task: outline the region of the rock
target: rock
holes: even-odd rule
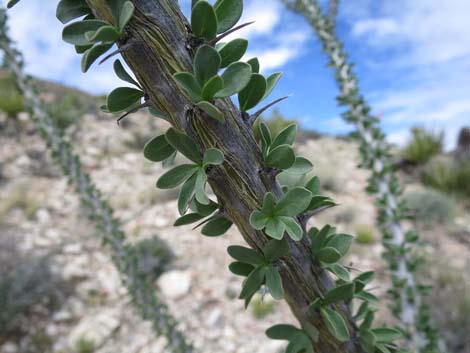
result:
[[[180,271],[176,270],[174,271],[170,271],[163,274],[158,281],[159,287],[166,298],[173,299],[179,298],[187,294],[189,291],[191,283],[191,276],[189,271]]]
[[[18,348],[14,343],[8,342],[4,344],[3,345],[1,348],[1,352],[8,353],[14,353],[18,352]]]
[[[78,324],[70,333],[67,340],[69,347],[73,349],[80,340],[85,340],[93,342],[95,347],[99,347],[104,344],[107,338],[119,327],[120,323],[119,312],[120,312],[120,308],[106,309],[83,318]]]
[[[209,314],[207,318],[207,324],[210,328],[214,328],[223,326],[224,319],[223,318],[223,314],[220,308],[214,308]]]
[[[64,246],[63,251],[66,254],[80,254],[82,250],[82,247],[80,243],[74,243],[76,244],[71,244]]]
[[[48,210],[44,208],[40,208],[36,213],[36,217],[39,223],[44,224],[48,223],[51,217],[49,212]]]

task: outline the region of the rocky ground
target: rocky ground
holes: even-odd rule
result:
[[[17,134],[10,129],[0,130],[0,252],[8,259],[9,247],[15,248],[15,261],[48,255],[48,279],[53,284],[54,300],[37,304],[19,324],[20,328],[7,335],[0,334],[0,353],[39,353],[46,352],[107,353],[115,352],[138,353],[164,353],[164,339],[154,337],[150,325],[143,322],[135,312],[110,258],[91,222],[87,220],[71,187],[51,161],[45,145],[28,122],[27,116],[22,115],[21,132]],[[226,236],[214,239],[204,237],[190,227],[176,228],[171,226],[177,217],[175,191],[158,191],[153,184],[164,169],[143,159],[141,148],[144,142],[165,129],[145,114],[136,114],[129,125],[121,129],[108,117],[86,115],[67,132],[86,169],[115,209],[130,242],[137,242],[158,235],[170,245],[176,256],[169,269],[155,283],[155,289],[169,305],[181,328],[203,353],[275,353],[282,350],[283,344],[266,338],[263,332],[272,324],[292,321],[288,308],[282,303],[273,306],[268,298],[244,311],[242,302],[235,299],[241,284],[240,279],[230,274],[227,268],[230,260],[226,252],[227,245],[242,244],[241,236],[232,228]],[[341,205],[315,220],[315,224],[322,225],[328,222],[338,225],[340,230],[354,234],[360,229],[368,229],[369,240],[355,243],[347,261],[360,270],[375,269],[379,275],[374,287],[377,295],[386,297],[386,277],[384,265],[380,257],[381,247],[378,234],[374,227],[375,210],[372,199],[364,193],[368,173],[357,168],[357,146],[352,142],[326,136],[316,140],[308,140],[299,146],[299,152],[315,162],[315,171],[325,182],[325,191]],[[468,240],[448,235],[449,227],[436,225],[433,229],[424,229],[426,244],[422,251],[432,261],[426,275],[446,293],[454,293],[461,283],[468,258]],[[438,313],[444,322],[450,322],[459,315],[460,296],[454,305],[446,305]],[[468,230],[469,218],[461,211],[452,222],[452,228]],[[386,308],[381,312],[380,321],[390,321]],[[442,273],[443,263],[447,269]]]

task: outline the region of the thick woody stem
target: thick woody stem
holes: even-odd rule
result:
[[[282,194],[280,184],[259,170],[264,170],[261,152],[253,136],[252,130],[230,99],[218,100],[214,103],[225,115],[225,123],[221,123],[194,109],[190,99],[178,85],[172,77],[175,72],[192,72],[192,59],[195,49],[192,45],[193,35],[187,31],[189,27],[175,0],[133,0],[136,10],[126,30],[127,35],[135,44],[123,53],[123,57],[148,95],[150,103],[168,116],[174,127],[185,131],[196,143],[196,148],[202,152],[209,148],[218,148],[224,153],[225,161],[223,165],[214,168],[209,177],[209,183],[229,219],[237,226],[244,239],[251,247],[260,252],[269,239],[263,232],[254,230],[249,223],[250,213],[259,208],[264,195],[271,191],[278,197]],[[279,262],[279,268],[285,292],[285,298],[295,316],[301,324],[308,323],[316,327],[320,333],[318,342],[314,343],[315,351],[320,353],[363,352],[357,339],[358,330],[345,303],[335,305],[335,309],[345,318],[352,339],[345,343],[341,343],[330,334],[320,316],[308,312],[308,307],[313,300],[323,295],[335,285],[329,275],[311,255],[309,240],[305,237],[301,242],[290,241],[291,254]],[[106,0],[86,0],[98,18],[110,19],[110,12]]]

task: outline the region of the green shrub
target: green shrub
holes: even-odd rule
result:
[[[427,130],[423,128],[412,128],[412,137],[402,152],[404,158],[417,164],[425,164],[433,157],[443,152],[444,132],[435,132]]]
[[[466,200],[468,203],[470,200],[470,161],[465,161],[437,160],[437,159],[430,162],[426,167],[422,174],[422,180],[423,184],[446,193],[452,194],[459,198]]]
[[[10,117],[16,117],[20,112],[24,111],[24,104],[23,97],[17,87],[15,81],[13,77],[0,72],[0,110],[6,113]]]
[[[41,204],[38,194],[29,188],[23,183],[17,183],[11,190],[0,202],[0,221],[6,217],[11,210],[16,209],[21,209],[24,213],[28,219],[33,219]]]
[[[278,109],[274,109],[269,117],[262,119],[262,120],[269,128],[273,136],[277,136],[281,130],[282,131],[287,126],[298,122],[294,119],[288,119],[283,116]],[[260,138],[259,128],[259,124],[261,120],[260,118],[255,122],[254,127],[254,134],[256,139]]]
[[[363,245],[374,243],[375,241],[375,231],[373,227],[369,225],[357,225],[355,228],[355,235],[356,233],[355,241],[360,244],[365,244]]]
[[[50,114],[54,120],[57,126],[62,130],[64,130],[74,123],[78,121],[85,112],[86,111],[83,107],[82,103],[77,93],[73,92],[67,92],[61,97],[59,97],[55,103],[47,105],[47,109]]]
[[[141,241],[136,244],[129,246],[129,252],[134,261],[137,261],[139,272],[147,276],[150,281],[154,281],[163,273],[174,258],[174,254],[167,244],[157,237],[153,237]]]
[[[78,340],[75,345],[75,349],[74,349],[76,353],[93,353],[95,350],[95,345],[94,341],[89,340],[85,338],[82,338]]]
[[[38,304],[54,305],[57,301],[57,290],[62,287],[61,280],[57,278],[51,273],[48,258],[32,256],[31,254],[23,254],[18,251],[15,241],[11,238],[4,238],[0,237],[0,340],[11,332],[17,332],[26,328],[21,325],[21,318],[28,318]],[[34,330],[35,326],[30,328]]]
[[[452,218],[454,211],[454,203],[447,195],[435,190],[426,190],[424,191],[418,191],[409,193],[405,195],[405,200],[409,208],[417,220],[423,223],[443,223],[447,222]]]

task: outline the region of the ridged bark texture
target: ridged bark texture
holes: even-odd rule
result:
[[[268,240],[263,232],[254,230],[249,223],[250,214],[260,206],[266,192],[272,191],[277,196],[281,196],[281,189],[275,178],[264,167],[261,152],[253,136],[251,124],[245,120],[230,99],[217,100],[215,104],[224,114],[226,121],[221,124],[194,107],[189,98],[171,76],[176,72],[192,71],[192,60],[195,50],[199,44],[191,34],[188,23],[182,14],[175,0],[133,0],[136,10],[134,15],[126,29],[127,41],[120,43],[120,48],[125,44],[127,48],[123,53],[123,57],[143,87],[151,105],[163,112],[169,117],[174,127],[185,131],[195,142],[195,148],[202,152],[209,148],[218,148],[225,154],[225,161],[223,165],[212,168],[208,173],[209,183],[223,209],[224,216],[234,223],[247,243],[259,253]],[[358,341],[358,330],[346,305],[342,304],[335,305],[335,309],[341,313],[346,320],[352,338],[349,342],[341,343],[330,334],[320,316],[316,313],[309,312],[308,307],[315,299],[324,295],[334,284],[327,272],[312,258],[309,242],[306,236],[300,243],[289,240],[292,254],[281,259],[277,265],[281,275],[285,293],[285,298],[296,318],[302,323],[310,323],[320,331],[320,339],[314,346],[316,352],[322,353],[363,352]],[[86,0],[98,18],[110,19],[110,12],[105,0]]]

